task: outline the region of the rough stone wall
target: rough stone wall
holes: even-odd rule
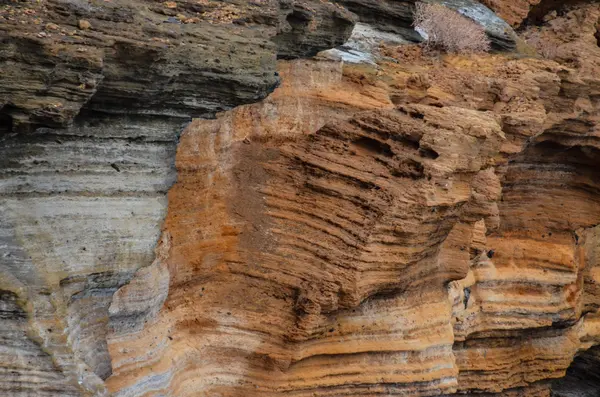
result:
[[[265,98],[277,85],[276,57],[306,56],[345,42],[351,31],[356,17],[328,2],[264,1],[251,3],[119,1],[104,2],[47,0],[41,1],[2,2],[0,6],[0,248],[0,286],[3,310],[0,395],[108,395],[104,380],[111,375],[113,366],[106,342],[110,335],[138,329],[161,308],[168,292],[169,274],[160,253],[170,244],[166,233],[154,256],[167,206],[167,192],[176,179],[174,160],[179,134],[194,116],[210,117],[219,111]],[[302,24],[291,26],[290,15],[301,13]],[[127,293],[135,293],[137,299],[128,298]]]
[[[552,61],[501,56],[428,58],[411,46],[388,52],[401,61],[378,66],[342,66],[332,61],[299,61],[279,63],[284,84],[262,103],[238,108],[211,121],[195,121],[184,134],[177,154],[178,181],[169,195],[170,208],[165,228],[173,238],[168,261],[172,276],[169,297],[155,324],[141,332],[109,340],[110,353],[121,363],[107,382],[116,395],[172,394],[177,395],[423,395],[478,394],[505,396],[549,396],[553,379],[563,378],[575,355],[598,343],[594,243],[583,236],[598,223],[597,136],[591,108],[580,107],[595,96],[591,79],[583,80],[584,70],[568,68]],[[149,343],[157,344],[149,364],[145,351]],[[146,358],[134,364],[130,356],[139,354]],[[149,365],[154,376],[149,383]]]
[[[32,25],[2,24],[4,65],[13,65],[0,79],[4,133],[0,139],[0,279],[1,331],[0,390],[9,395],[219,396],[466,395],[521,396],[595,396],[600,328],[597,261],[599,202],[596,64],[600,54],[595,37],[600,10],[597,4],[576,7],[527,32],[557,45],[552,61],[511,55],[429,57],[416,46],[384,48],[378,65],[350,65],[326,59],[275,62],[277,58],[308,56],[343,41],[356,18],[337,6],[321,2],[222,2],[105,3],[90,11],[77,2],[41,1],[45,35]],[[76,81],[81,71],[68,69],[73,52],[96,78],[94,86]],[[81,17],[91,21],[92,29],[82,29],[63,49],[61,29],[71,30]],[[235,107],[211,120],[196,120],[180,134],[189,117]],[[352,9],[366,22],[364,11],[378,4],[358,0]],[[129,36],[124,48],[110,30],[123,29]],[[36,44],[25,51],[16,51],[20,39]],[[123,28],[119,15],[130,15],[134,22]]]

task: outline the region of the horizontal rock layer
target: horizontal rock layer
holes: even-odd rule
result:
[[[385,50],[400,63],[346,66],[330,61],[294,61],[279,64],[284,84],[262,103],[237,108],[210,121],[195,121],[183,134],[177,157],[178,181],[170,193],[166,228],[173,240],[167,261],[171,276],[169,296],[154,323],[139,331],[108,338],[114,373],[106,382],[114,396],[185,395],[422,395],[550,396],[554,380],[564,377],[575,356],[599,343],[596,267],[598,188],[598,138],[595,125],[594,80],[583,69],[573,69],[548,60],[503,57],[445,57],[441,63],[422,55],[419,49],[411,46]],[[584,365],[574,363],[563,383],[582,375],[594,359],[587,358]],[[581,45],[574,34],[573,46]]]
[[[138,268],[150,265],[153,261],[153,249],[160,234],[160,228],[166,209],[166,193],[175,179],[173,164],[177,137],[184,123],[177,119],[137,119],[133,117],[97,117],[86,115],[67,130],[39,130],[34,134],[3,135],[0,146],[0,244],[5,248],[0,260],[1,289],[16,295],[29,320],[28,335],[50,356],[62,373],[71,379],[63,381],[65,388],[78,384],[95,396],[105,390],[101,380],[111,374],[111,362],[106,343],[109,319],[109,310],[115,291],[132,278]],[[33,386],[23,373],[14,373],[22,386],[11,392],[21,393]],[[29,364],[32,370],[40,363],[36,361]],[[3,360],[1,365],[9,365],[11,360]]]
[[[141,0],[132,2],[121,0],[100,3],[68,0],[45,0],[36,2],[30,0],[2,7],[0,29],[0,62],[4,65],[0,83],[0,107],[3,123],[13,130],[25,131],[37,126],[63,127],[69,125],[82,108],[104,112],[187,117],[194,116],[211,116],[216,112],[264,98],[277,84],[276,56],[296,57],[314,54],[318,51],[341,44],[349,37],[355,18],[351,13],[330,3],[318,1],[272,0],[256,2],[184,1],[161,3]]]
[[[0,7],[0,244],[4,251],[0,258],[0,288],[8,322],[3,329],[0,389],[10,395],[109,395],[103,380],[113,373],[107,342],[110,336],[139,330],[152,319],[166,298],[170,277],[162,253],[171,243],[167,232],[155,254],[167,203],[166,194],[176,178],[174,160],[178,137],[193,115],[212,117],[215,112],[262,99],[277,86],[276,58],[306,56],[343,43],[351,32],[356,16],[330,3],[321,1],[195,2],[110,1],[106,2],[47,0],[3,3]]]
[[[51,0],[3,8],[3,61],[11,67],[0,78],[2,105],[0,150],[0,300],[3,315],[0,390],[9,395],[224,396],[255,395],[455,395],[547,396],[554,393],[593,393],[598,387],[593,375],[600,341],[597,258],[598,209],[597,59],[598,5],[580,6],[524,33],[557,44],[552,61],[508,56],[427,57],[415,46],[375,48],[389,60],[369,65],[345,65],[327,60],[274,62],[276,58],[307,56],[345,41],[356,18],[338,6],[321,1],[102,3]],[[413,2],[357,2],[344,2],[363,22],[388,13],[391,21]],[[283,84],[264,101],[192,123],[176,143],[190,116],[209,114],[263,98],[277,86],[280,74]],[[374,29],[361,23],[352,38],[385,35],[387,18]],[[177,149],[177,185],[173,161]]]

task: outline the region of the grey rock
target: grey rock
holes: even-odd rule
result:
[[[407,40],[417,42],[421,40],[420,36],[413,30],[412,26],[415,1],[371,0],[336,0],[336,2],[342,5],[359,16],[360,22],[370,25],[382,31],[391,32],[401,35]]]
[[[390,0],[335,0],[358,15],[360,22],[368,24],[380,30],[395,33],[402,36],[406,41],[419,42],[423,39],[413,28],[413,17],[415,0],[396,1]],[[479,2],[472,0],[423,0],[423,2],[438,3],[455,10],[483,26],[490,39],[493,49],[500,51],[513,51],[516,47],[517,35],[511,27],[491,10]]]
[[[313,56],[323,49],[335,47],[344,43],[350,36],[357,19],[355,15],[342,8],[327,2],[317,2],[307,3],[284,0],[280,2],[285,18],[281,19],[279,31],[273,40],[278,46],[278,57],[288,59]]]
[[[19,397],[33,396],[46,397],[64,396],[69,397],[76,397],[80,395],[78,389],[71,384],[62,372],[60,368],[55,364],[51,355],[44,351],[43,347],[31,339],[27,333],[27,324],[28,314],[20,305],[17,295],[10,291],[0,290],[0,364],[0,389],[3,395]],[[14,385],[19,385],[18,389],[14,389]]]
[[[390,45],[399,45],[411,43],[401,35],[396,33],[383,31],[375,28],[370,25],[361,23],[357,23],[354,28],[350,39],[342,45],[330,50],[323,51],[320,55],[325,57],[350,63],[367,63],[376,66],[376,60],[380,58],[379,49],[380,44],[383,43]]]
[[[566,376],[554,382],[552,389],[552,397],[598,397],[600,394],[600,346],[596,346],[586,351],[581,353],[577,356],[568,370]]]
[[[133,117],[87,115],[68,130],[39,129],[33,134],[11,134],[3,136],[0,145],[0,245],[5,248],[0,258],[0,282],[14,289],[16,294],[31,308],[28,337],[54,358],[59,372],[67,379],[61,383],[84,394],[91,390],[94,395],[104,395],[102,380],[111,374],[111,365],[106,343],[109,323],[109,309],[116,291],[131,280],[138,269],[150,266],[154,259],[153,250],[158,239],[167,204],[166,193],[175,179],[174,160],[177,139],[183,120],[153,117],[143,120]],[[13,352],[14,359],[0,360],[0,372],[16,358],[19,352]],[[24,381],[22,385],[11,390],[16,393],[35,386]],[[30,368],[35,371],[42,364],[32,360]],[[118,163],[120,172],[112,168]]]
[[[168,294],[169,273],[155,252],[167,206],[167,192],[176,179],[174,164],[179,134],[193,117],[213,117],[217,112],[265,98],[278,84],[276,58],[306,56],[345,42],[354,26],[354,15],[319,0],[297,1],[235,2],[237,20],[219,20],[220,2],[211,2],[207,9],[196,1],[178,1],[177,12],[156,2],[116,0],[95,4],[81,0],[49,0],[34,14],[60,28],[40,35],[35,24],[0,24],[0,259],[0,314],[5,320],[0,323],[0,394],[15,396],[109,396],[103,380],[112,373],[107,337],[140,328],[155,316]],[[173,18],[176,12],[191,16],[206,12],[206,19],[188,23],[162,23]],[[91,29],[76,30],[80,19],[90,20]],[[299,14],[309,25],[291,26]]]
[[[308,56],[343,43],[349,36],[355,21],[354,15],[330,3],[317,0],[267,0],[263,2],[236,2],[227,5],[236,12],[224,14],[218,1],[205,6],[191,0],[180,0],[175,11],[162,4],[145,0],[117,0],[94,5],[82,0],[49,0],[35,10],[35,16],[59,27],[51,33],[43,32],[33,23],[0,24],[0,68],[0,131],[32,131],[38,127],[65,128],[84,109],[116,114],[136,114],[187,117],[213,117],[215,113],[264,98],[277,86],[279,79],[275,74],[277,57],[291,58]],[[79,19],[90,21],[92,28],[87,30],[77,29]],[[191,23],[179,23],[178,12],[188,18]]]
[[[494,49],[504,51],[513,51],[516,47],[517,35],[509,24],[495,14],[492,10],[480,3],[472,0],[423,0],[432,3],[440,3],[449,8],[453,9],[476,22],[484,28],[489,38]]]

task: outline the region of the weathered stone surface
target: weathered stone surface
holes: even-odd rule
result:
[[[191,2],[45,0],[4,3],[0,9],[0,247],[0,286],[3,306],[19,306],[18,322],[7,323],[2,344],[0,388],[10,395],[79,395],[109,395],[103,381],[113,373],[107,342],[141,329],[154,318],[167,296],[170,276],[161,253],[169,248],[166,234],[156,259],[153,254],[166,208],[166,194],[176,178],[173,162],[179,134],[193,116],[213,116],[216,112],[264,98],[277,86],[276,58],[306,56],[345,42],[353,28],[354,15],[325,1]],[[300,14],[307,25],[304,30],[288,26]]]
[[[512,26],[517,27],[521,25],[524,20],[528,17],[532,7],[544,0],[505,0],[501,1],[493,0],[483,0],[480,2],[493,10],[500,17]],[[550,0],[551,3],[554,0]]]
[[[382,30],[399,34],[409,41],[418,42],[422,40],[421,36],[412,29],[414,8],[415,1],[371,0],[335,0],[360,16],[360,21],[374,26]],[[504,51],[513,51],[516,47],[517,35],[509,24],[500,18],[490,9],[477,1],[467,0],[422,0],[425,2],[438,3],[455,10],[478,23],[486,30],[494,49]]]
[[[498,50],[510,51],[516,49],[516,44],[518,37],[509,24],[499,17],[490,9],[477,1],[469,0],[437,0],[429,2],[435,2],[440,3],[450,8],[471,19],[483,27],[491,41],[492,47]]]
[[[600,264],[600,258],[598,249],[600,245],[600,226],[588,229],[578,230],[577,235],[581,249],[581,255],[585,260],[586,266],[584,274],[584,294],[582,312],[586,315],[584,325],[580,331],[580,336],[586,350],[582,349],[575,358],[565,378],[558,380],[553,386],[553,394],[559,397],[591,397],[598,394],[600,387],[600,373],[598,369],[600,365],[600,338],[599,334],[600,326],[599,306]]]
[[[415,1],[370,0],[336,0],[336,2],[342,5],[358,15],[360,22],[374,26],[382,30],[399,34],[412,41],[421,41],[420,35],[412,29],[414,6]]]
[[[2,365],[0,376],[0,390],[4,396],[28,396],[33,395],[53,397],[59,395],[70,396],[79,396],[77,388],[69,383],[63,372],[57,367],[53,355],[46,352],[28,335],[28,316],[26,311],[21,308],[18,296],[10,291],[1,291],[0,296],[0,335],[2,342],[2,351],[0,358]]]
[[[442,64],[420,56],[419,52],[402,48],[396,55],[401,64],[343,67],[331,62],[293,62],[280,65],[284,84],[262,103],[239,108],[214,120],[194,123],[183,136],[178,155],[179,181],[170,194],[170,210],[166,227],[174,238],[168,261],[172,274],[170,295],[155,324],[108,347],[119,364],[107,384],[116,395],[142,395],[152,389],[160,393],[240,395],[411,395],[452,394],[510,396],[549,396],[553,379],[563,377],[574,356],[598,343],[595,239],[588,233],[598,222],[597,138],[594,105],[583,106],[594,96],[595,82],[584,68],[573,69],[548,61],[499,57],[447,57]],[[156,382],[149,384],[146,364],[134,363],[132,356],[146,357],[145,346],[159,340],[150,357]],[[175,372],[174,367],[189,369],[187,374]]]
[[[380,47],[383,45],[393,45],[410,44],[411,42],[407,40],[402,36],[398,34],[383,31],[366,24],[361,23],[357,23],[354,28],[350,37],[344,44],[333,49],[321,52],[319,55],[328,59],[341,60],[347,63],[368,63],[372,65],[376,65],[379,58],[381,58]]]
[[[600,366],[600,349],[595,347],[577,356],[567,374],[566,378],[559,381],[553,386],[553,395],[557,397],[592,397],[597,396],[600,389],[600,379],[598,369]]]
[[[549,396],[552,379],[563,377],[575,354],[598,342],[593,314],[598,304],[592,277],[583,289],[584,270],[593,267],[594,259],[581,257],[573,232],[597,224],[597,180],[591,172],[597,165],[595,124],[577,106],[582,100],[560,94],[567,83],[578,98],[590,96],[594,87],[576,79],[580,72],[549,61],[500,57],[448,57],[441,63],[420,56],[418,52],[400,48],[400,64],[341,66],[337,63],[298,61],[280,64],[284,84],[261,104],[240,107],[211,121],[196,121],[183,135],[176,161],[180,178],[171,192],[166,228],[174,238],[168,261],[172,276],[169,296],[155,324],[108,345],[117,364],[107,383],[115,395],[143,395],[151,390],[161,393],[241,395],[441,395]],[[149,364],[153,369],[153,383],[149,383]]]
[[[354,21],[354,15],[325,1],[270,0],[257,2],[183,1],[174,2],[130,1],[119,0],[99,3],[82,0],[46,0],[38,2],[29,1],[5,6],[0,27],[1,40],[0,63],[4,66],[0,84],[0,106],[3,122],[13,129],[25,129],[37,126],[63,127],[69,124],[82,108],[111,113],[127,113],[184,117],[205,116],[265,97],[277,84],[276,55],[291,57],[305,56],[341,44],[349,37]],[[84,18],[92,27],[81,29],[78,22]],[[55,29],[45,29],[49,22]],[[278,49],[270,37],[279,43]]]
[[[278,57],[288,59],[313,56],[323,49],[337,46],[344,43],[349,37],[356,21],[356,16],[351,13],[344,8],[325,1],[314,1],[308,2],[289,0],[281,0],[280,5],[285,14],[285,19],[281,23],[277,34],[273,39],[278,46]]]
[[[166,193],[175,179],[172,161],[176,146],[176,138],[182,126],[182,120],[137,120],[133,117],[111,118],[87,117],[67,130],[40,130],[35,134],[9,134],[0,138],[1,177],[0,182],[0,242],[4,251],[0,259],[0,281],[2,288],[16,294],[27,310],[31,338],[49,354],[67,379],[63,384],[65,390],[79,386],[81,393],[104,394],[101,379],[111,375],[111,363],[106,342],[109,319],[109,310],[115,291],[132,278],[138,268],[150,265],[166,207]],[[22,386],[15,393],[34,387],[24,374],[14,373]],[[31,362],[30,369],[36,368],[38,362]],[[10,359],[1,363],[9,366]]]
[[[18,126],[45,124],[32,133],[4,134],[0,143],[0,275],[1,334],[0,391],[8,395],[123,396],[270,396],[431,395],[512,396],[589,395],[598,389],[593,374],[600,343],[598,253],[600,137],[597,129],[596,25],[598,4],[579,7],[541,28],[541,34],[562,43],[555,61],[495,55],[426,57],[417,46],[383,48],[377,65],[350,65],[324,60],[279,61],[282,85],[263,101],[218,114],[215,120],[195,120],[176,143],[188,116],[207,104],[184,104],[177,95],[199,95],[235,85],[209,113],[252,100],[242,81],[220,80],[223,72],[215,66],[214,87],[151,86],[149,98],[135,98],[146,75],[159,80],[165,64],[152,71],[127,64],[127,80],[109,80],[110,58],[103,58],[98,77],[112,89],[96,90],[89,101],[75,94],[69,112],[40,110],[36,103],[68,91],[61,84],[77,77],[72,69],[59,70],[58,88],[48,97],[31,90],[19,106],[6,109]],[[216,38],[210,43],[244,40],[249,28],[267,45],[259,53],[272,55],[264,68],[234,71],[240,78],[274,67],[275,52],[296,44],[297,55],[311,54],[326,37],[318,29],[313,36],[285,36],[279,50],[265,39],[290,32],[283,21],[299,9],[325,30],[332,27],[322,13],[337,12],[327,4],[304,8],[306,4],[280,3],[270,15],[262,2],[216,2],[150,4],[140,15],[165,16],[165,26],[191,26],[196,10],[202,10],[206,32],[235,32],[235,38]],[[86,2],[55,3],[47,11],[63,15],[43,24],[46,36],[61,29],[63,17],[75,26],[82,18],[91,22],[87,32],[129,21],[128,5],[107,3],[87,11]],[[172,160],[177,148],[177,184]]]

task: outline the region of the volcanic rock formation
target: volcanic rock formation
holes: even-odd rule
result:
[[[412,1],[257,1],[99,2],[51,0],[2,7],[1,41],[0,232],[0,392],[10,396],[320,396],[381,395],[596,396],[600,390],[600,260],[600,137],[597,126],[600,49],[597,44],[600,5],[583,3],[562,8],[542,2],[539,6],[549,13],[541,26],[531,24],[521,33],[549,59],[514,53],[466,56],[426,54],[417,44],[396,45],[419,37],[410,29]],[[527,2],[496,1],[489,5],[515,27],[528,17]],[[358,20],[349,46],[373,52],[365,64],[338,61],[348,46],[306,59],[346,41]],[[484,7],[472,1],[441,1],[469,16]],[[503,41],[496,48],[515,49],[518,40],[507,24]],[[479,23],[485,25],[496,17],[487,8]]]
[[[3,312],[0,393],[14,395],[106,395],[104,380],[113,372],[106,341],[109,330],[132,327],[159,309],[167,294],[169,275],[154,251],[167,205],[166,194],[176,177],[173,165],[178,136],[192,116],[212,116],[218,111],[262,99],[277,86],[276,56],[309,55],[344,42],[351,32],[355,16],[327,2],[268,1],[225,5],[214,2],[159,3],[122,1],[101,2],[50,0],[4,4],[1,11],[0,74],[0,215],[0,277]],[[123,290],[130,291],[147,279],[140,302],[122,303],[115,292],[135,275],[136,279]],[[300,16],[312,29],[303,29],[292,22]]]

